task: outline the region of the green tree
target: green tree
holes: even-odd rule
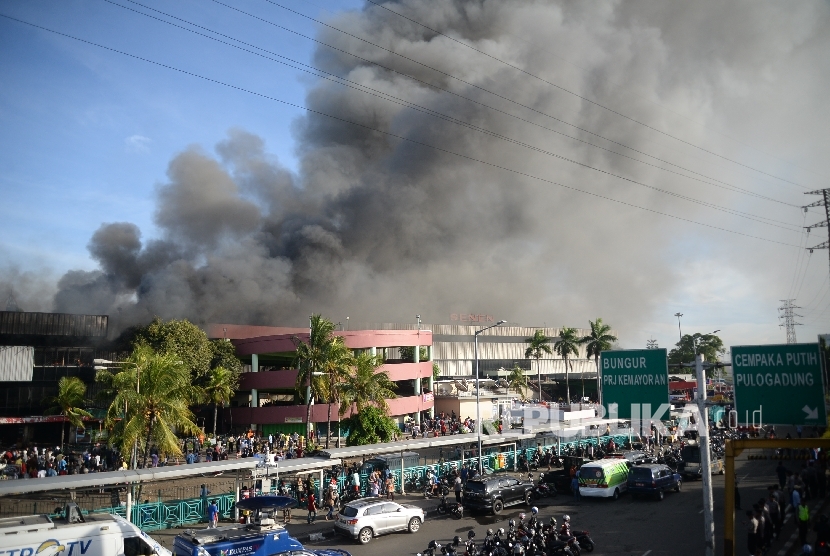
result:
[[[704,355],[706,361],[713,362],[718,361],[719,356],[725,354],[725,349],[722,341],[717,335],[696,333],[691,335],[684,335],[676,345],[676,347],[669,352],[668,357],[669,364],[683,364],[694,363],[696,351]]]
[[[617,341],[617,337],[611,334],[610,335],[611,327],[603,322],[601,318],[597,318],[594,322],[589,321],[590,328],[591,332],[579,341],[586,346],[586,354],[587,358],[594,357],[597,371],[597,380],[599,384],[600,376],[598,362],[601,352],[611,349],[613,343]],[[585,393],[584,386],[584,375],[582,381],[582,396],[584,397]]]
[[[353,415],[343,422],[349,429],[347,440],[347,446],[366,445],[392,441],[399,432],[397,425],[380,408],[373,406],[368,406],[362,411]]]
[[[146,345],[152,348],[158,354],[172,354],[192,373],[194,379],[198,380],[205,376],[211,367],[215,351],[213,346],[204,331],[192,323],[186,320],[172,320],[165,322],[157,317],[149,324],[137,330],[132,345]]]
[[[529,385],[525,370],[516,365],[510,371],[507,377],[509,388],[514,390],[523,398],[525,398],[525,391]]]
[[[552,355],[550,344],[551,339],[544,334],[542,330],[536,330],[532,337],[525,339],[525,343],[529,344],[525,352],[525,357],[536,359],[537,365],[537,378],[539,386],[539,400],[542,401],[542,394],[541,371],[539,361],[544,354]]]
[[[227,369],[221,366],[212,369],[208,371],[206,383],[203,388],[206,401],[213,404],[214,408],[213,423],[213,437],[216,438],[218,410],[219,405],[224,406],[229,403],[232,396],[238,385],[238,375]]]
[[[85,402],[86,386],[82,380],[77,377],[63,377],[59,380],[58,387],[58,392],[56,396],[47,399],[47,404],[52,405],[43,412],[47,415],[61,415],[65,417],[70,425],[77,427],[83,427],[83,417],[89,418],[93,416],[81,407]],[[61,448],[63,450],[65,427],[62,423],[61,428]]]
[[[565,367],[566,381],[566,391],[567,403],[571,402],[569,387],[569,371],[571,370],[569,358],[571,355],[578,356],[580,339],[577,335],[577,330],[574,328],[562,327],[559,335],[559,339],[554,343],[554,351],[563,358]]]
[[[402,361],[412,362],[414,358],[414,346],[403,346],[398,348],[400,355]],[[426,346],[419,346],[419,361],[423,362],[428,361],[429,357],[428,352]]]
[[[190,404],[198,402],[206,396],[202,389],[192,384],[189,369],[171,353],[157,353],[148,345],[137,346],[124,364],[122,371],[112,375],[112,384],[118,393],[108,409],[106,423],[110,429],[116,420],[123,419],[118,438],[122,452],[126,453],[139,441],[144,441],[144,465],[146,465],[152,440],[160,451],[175,455],[181,455],[176,431],[197,435],[201,431],[194,422],[194,417],[189,408]]]
[[[335,336],[327,347],[328,352],[321,371],[325,378],[322,386],[324,395],[328,403],[326,450],[330,446],[332,411],[333,404],[339,404],[342,396],[343,386],[350,378],[349,371],[354,359],[353,353],[345,344],[342,338]],[[340,447],[340,434],[338,430],[337,448]],[[338,429],[342,415],[338,411]]]
[[[311,415],[311,405],[313,400],[319,397],[324,390],[326,385],[323,374],[328,365],[328,359],[335,336],[333,335],[334,325],[330,320],[323,318],[319,313],[310,317],[310,331],[308,343],[295,336],[294,341],[297,348],[293,365],[299,370],[295,386],[299,396],[305,400],[307,407],[307,431],[312,430]]]
[[[343,402],[340,407],[343,416],[353,405],[357,413],[361,413],[370,406],[375,406],[385,413],[389,410],[387,400],[396,398],[395,390],[397,386],[389,379],[388,372],[378,370],[382,363],[380,359],[366,352],[362,352],[353,359],[349,380],[342,386],[342,398]]]
[[[433,363],[432,369],[432,373],[433,381],[437,381],[439,379],[441,372],[441,370],[437,363]]]
[[[233,343],[227,340],[221,339],[210,341],[212,352],[212,356],[210,365],[210,369],[223,368],[238,376],[242,370],[242,363],[236,355],[236,349]]]

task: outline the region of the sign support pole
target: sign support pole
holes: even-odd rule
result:
[[[705,404],[706,396],[706,386],[703,365],[703,354],[696,354],[695,365],[698,387],[697,403],[700,415],[699,424],[699,436],[701,464],[704,522],[705,556],[714,556],[714,541],[713,496],[711,478],[711,462],[708,425],[708,410]]]

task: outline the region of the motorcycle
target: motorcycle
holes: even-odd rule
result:
[[[557,496],[555,485],[542,482],[545,474],[541,473],[539,475],[539,482],[534,487],[531,492],[531,498],[538,499],[548,497],[553,497]],[[528,477],[532,483],[532,473],[528,475]]]
[[[428,543],[428,548],[423,551],[423,553],[419,552],[416,556],[436,556],[436,553],[440,554],[442,549],[442,545],[436,541],[433,540]]]
[[[572,531],[571,533],[573,537],[575,537],[580,547],[588,552],[592,552],[595,546],[593,540],[592,540],[588,531]]]
[[[446,498],[446,494],[442,493],[441,496],[441,502],[437,508],[438,514],[443,515],[450,513],[454,517],[458,519],[463,518],[463,505],[457,502],[447,502]]]

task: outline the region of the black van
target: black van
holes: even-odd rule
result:
[[[653,495],[659,500],[664,499],[664,492],[672,490],[678,493],[681,489],[682,481],[680,475],[672,471],[668,466],[661,464],[644,464],[632,466],[628,478],[628,491],[635,497],[639,494]]]

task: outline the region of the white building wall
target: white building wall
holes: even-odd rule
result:
[[[33,377],[34,357],[34,348],[30,346],[0,346],[0,381],[14,381],[18,382],[31,381]]]

